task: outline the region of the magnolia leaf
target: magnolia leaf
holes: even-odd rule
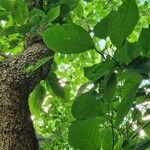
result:
[[[12,16],[15,22],[20,25],[24,24],[28,17],[28,8],[26,2],[22,0],[16,0],[13,5],[12,14]]]
[[[65,53],[65,54],[69,54],[74,53],[72,54],[83,52],[92,49],[94,49],[94,44],[90,36],[86,30],[85,30],[81,27],[75,24],[65,24],[61,26],[55,26],[47,29],[42,35],[43,39],[45,43],[48,47],[56,52]]]
[[[135,0],[125,0],[123,4],[120,7],[117,12],[115,12],[111,18],[109,26],[109,32],[110,38],[112,42],[117,48],[121,48],[126,38],[127,37],[131,34],[134,28],[137,23],[139,16],[138,8],[136,3]]]
[[[116,87],[117,81],[116,80],[116,76],[114,72],[108,76],[108,79],[106,79],[106,84],[104,88],[104,91],[103,98],[105,102],[109,102],[112,101],[113,98],[115,94]]]
[[[47,18],[49,22],[52,22],[53,21],[59,16],[60,12],[60,6],[57,6],[55,7],[50,10],[49,11],[47,15]]]
[[[66,97],[64,88],[60,85],[59,80],[59,79],[55,73],[51,72],[48,76],[46,80],[46,83],[47,87],[49,90],[50,92],[50,89],[53,91],[56,96],[62,99],[65,99]]]
[[[113,60],[108,60],[104,61],[98,64],[96,64],[90,67],[85,67],[84,70],[84,75],[89,79],[94,82],[95,81],[99,79],[110,72],[111,71],[115,68],[115,62],[114,64]]]
[[[77,148],[83,150],[98,150],[100,147],[100,140],[97,140],[100,138],[99,123],[97,118],[93,118],[91,119],[83,120],[79,120],[72,122],[70,127],[69,130],[69,141],[71,145],[75,148]]]
[[[90,91],[88,92],[87,92],[76,98],[76,99],[73,104],[72,109],[72,114],[75,118],[79,119],[83,119],[92,118],[98,116],[101,111],[101,115],[103,112],[104,105],[103,102],[99,99],[98,98],[98,94],[94,91]]]
[[[131,72],[133,74],[129,77],[131,78],[127,78],[122,88],[122,99],[117,111],[117,115],[115,120],[116,122],[116,126],[119,127],[119,126],[123,121],[124,118],[128,113],[135,99],[136,94],[138,87],[142,80],[142,77],[139,75],[135,73]]]
[[[142,49],[144,54],[146,55],[144,56],[149,56],[150,58],[150,25],[149,28],[143,28],[139,37],[139,43]]]
[[[29,103],[30,109],[34,116],[35,115],[37,117],[38,117],[41,111],[41,105],[44,99],[46,92],[45,88],[40,84],[38,85],[37,85],[35,89],[34,89],[30,95],[29,99]]]
[[[94,32],[95,36],[100,37],[98,38],[104,39],[108,37],[109,35],[109,29],[108,31],[109,27],[109,23],[112,16],[113,18],[113,15],[114,11],[113,11],[110,13],[99,22],[95,25],[94,30]]]

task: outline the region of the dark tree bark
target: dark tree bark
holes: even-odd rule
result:
[[[34,64],[40,59],[49,56],[54,56],[53,52],[44,45],[44,43],[39,40],[32,41],[27,43],[27,48],[21,54],[12,57],[8,59],[0,64],[0,150],[38,150],[38,143],[33,125],[32,121],[30,117],[30,112],[28,104],[28,99],[29,95],[36,85],[43,79],[45,79],[50,70],[51,65],[53,60],[51,59],[46,63],[30,75],[26,75],[25,69],[29,66]]]
[[[24,51],[20,54],[12,57],[1,63],[0,64],[0,150],[38,150],[39,147],[32,121],[28,103],[28,98],[30,93],[41,80],[45,79],[50,70],[51,66],[53,62],[53,59],[51,59],[31,74],[28,75],[25,70],[29,66],[34,64],[40,59],[48,56],[53,58],[54,53],[49,49],[45,46],[41,39],[39,35],[32,35],[28,34],[25,43],[26,47]],[[43,0],[28,0],[28,9],[31,10],[34,8],[44,9],[42,8]]]

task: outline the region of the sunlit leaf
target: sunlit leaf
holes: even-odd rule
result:
[[[73,24],[64,24],[66,25],[59,26],[55,26],[47,29],[42,35],[43,39],[45,43],[48,47],[56,52],[64,53],[68,54],[75,53],[73,54],[83,52],[94,48],[94,44],[90,36],[86,30],[85,30],[81,27],[77,25]]]

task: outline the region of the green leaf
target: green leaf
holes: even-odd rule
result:
[[[145,29],[146,28],[143,28],[140,35],[139,40],[140,45],[146,57],[147,55],[150,56],[150,25],[149,28]]]
[[[22,0],[16,0],[13,5],[12,12],[12,16],[15,22],[20,25],[24,24],[28,17],[28,8],[26,2]]]
[[[82,150],[98,150],[100,147],[100,140],[98,140],[100,137],[99,126],[98,119],[97,118],[93,118],[91,119],[83,120],[79,120],[72,122],[72,123],[69,129],[69,141],[71,145],[75,148],[78,148]]]
[[[104,91],[103,98],[105,102],[109,102],[112,101],[113,98],[115,94],[117,81],[116,80],[116,76],[114,72],[113,73],[109,75],[109,76],[106,80],[106,84],[104,88]]]
[[[0,8],[3,9],[8,10],[6,11],[11,11],[11,1],[9,0],[0,0]]]
[[[72,54],[83,52],[92,49],[94,49],[94,44],[90,36],[86,30],[85,30],[81,27],[77,25],[73,24],[64,24],[66,25],[59,26],[55,26],[50,28],[45,31],[42,35],[44,41],[47,46],[48,47],[56,52],[65,53],[65,54],[69,54],[74,53]]]
[[[135,0],[125,0],[123,4],[120,7],[117,12],[114,13],[113,17],[111,17],[109,28],[109,30],[110,38],[112,42],[117,48],[121,48],[127,36],[128,37],[130,35],[134,28],[137,23],[139,16],[138,8],[136,3]]]
[[[114,64],[113,60],[107,60],[98,64],[96,64],[90,67],[85,67],[84,70],[84,74],[88,79],[93,81],[93,82],[99,79],[110,72],[111,71],[115,68],[115,64]]]
[[[135,58],[140,55],[140,53],[139,46],[137,42],[133,43],[131,43],[127,41],[125,43],[121,48],[116,50],[114,54],[114,59],[120,63],[123,64],[129,64],[129,62],[130,62]]]
[[[72,115],[77,119],[82,119],[80,120],[84,119],[91,118],[95,117],[99,115],[99,112],[103,113],[103,106],[104,106],[103,102],[99,99],[98,98],[98,94],[94,91],[91,91],[87,92],[78,97],[77,97],[72,106]],[[101,111],[100,109],[101,106]]]
[[[36,86],[36,87],[30,95],[29,99],[29,103],[30,109],[34,116],[35,115],[37,117],[38,117],[41,111],[41,105],[44,99],[46,92],[45,88],[40,84]]]
[[[138,57],[133,60],[131,61],[133,62],[130,62],[127,68],[128,68],[135,71],[139,73],[150,73],[150,58],[140,56]]]
[[[150,139],[146,139],[148,140],[143,140],[143,141],[133,146],[131,146],[133,147],[128,150],[145,150],[150,147]]]
[[[94,32],[95,36],[100,37],[98,38],[104,39],[108,37],[109,36],[109,32],[108,27],[109,29],[109,24],[110,20],[113,15],[114,11],[112,11],[112,12],[108,14],[108,15],[95,25],[94,30]]]
[[[102,140],[101,145],[103,150],[111,150],[112,149],[113,141],[112,132],[112,128],[108,127],[104,129],[102,129],[100,133],[101,133],[101,142]]]
[[[119,141],[114,147],[114,150],[121,150],[123,141]]]
[[[47,15],[48,21],[51,22],[58,18],[58,17],[60,13],[60,6],[57,6],[55,7],[50,10],[49,11]]]
[[[26,68],[25,71],[26,73],[30,75],[31,74],[35,71],[40,67],[45,64],[45,63],[51,59],[53,58],[49,56],[38,60],[37,64],[36,62],[35,65],[32,65]]]
[[[119,126],[122,122],[124,118],[128,113],[135,99],[136,94],[137,90],[138,87],[142,80],[142,77],[139,75],[133,72],[129,72],[131,73],[130,78],[128,76],[123,86],[122,88],[121,86],[122,90],[122,99],[117,111],[117,115],[115,120],[116,122],[116,126],[119,127]]]
[[[46,83],[47,87],[49,90],[50,92],[50,89],[53,91],[56,96],[62,99],[65,99],[66,97],[64,89],[61,85],[60,87],[59,79],[55,73],[51,72],[48,76],[46,80]]]

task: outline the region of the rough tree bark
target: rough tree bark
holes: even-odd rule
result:
[[[31,92],[38,83],[43,79],[45,79],[50,70],[51,65],[53,60],[50,60],[33,73],[31,75],[27,75],[25,72],[26,67],[36,63],[40,59],[49,56],[53,56],[53,52],[46,47],[43,42],[39,40],[35,41],[29,43],[26,50],[25,50],[20,54],[8,59],[0,64],[0,150],[38,150],[38,143],[32,121],[30,117],[30,112],[28,104],[28,97]]]

